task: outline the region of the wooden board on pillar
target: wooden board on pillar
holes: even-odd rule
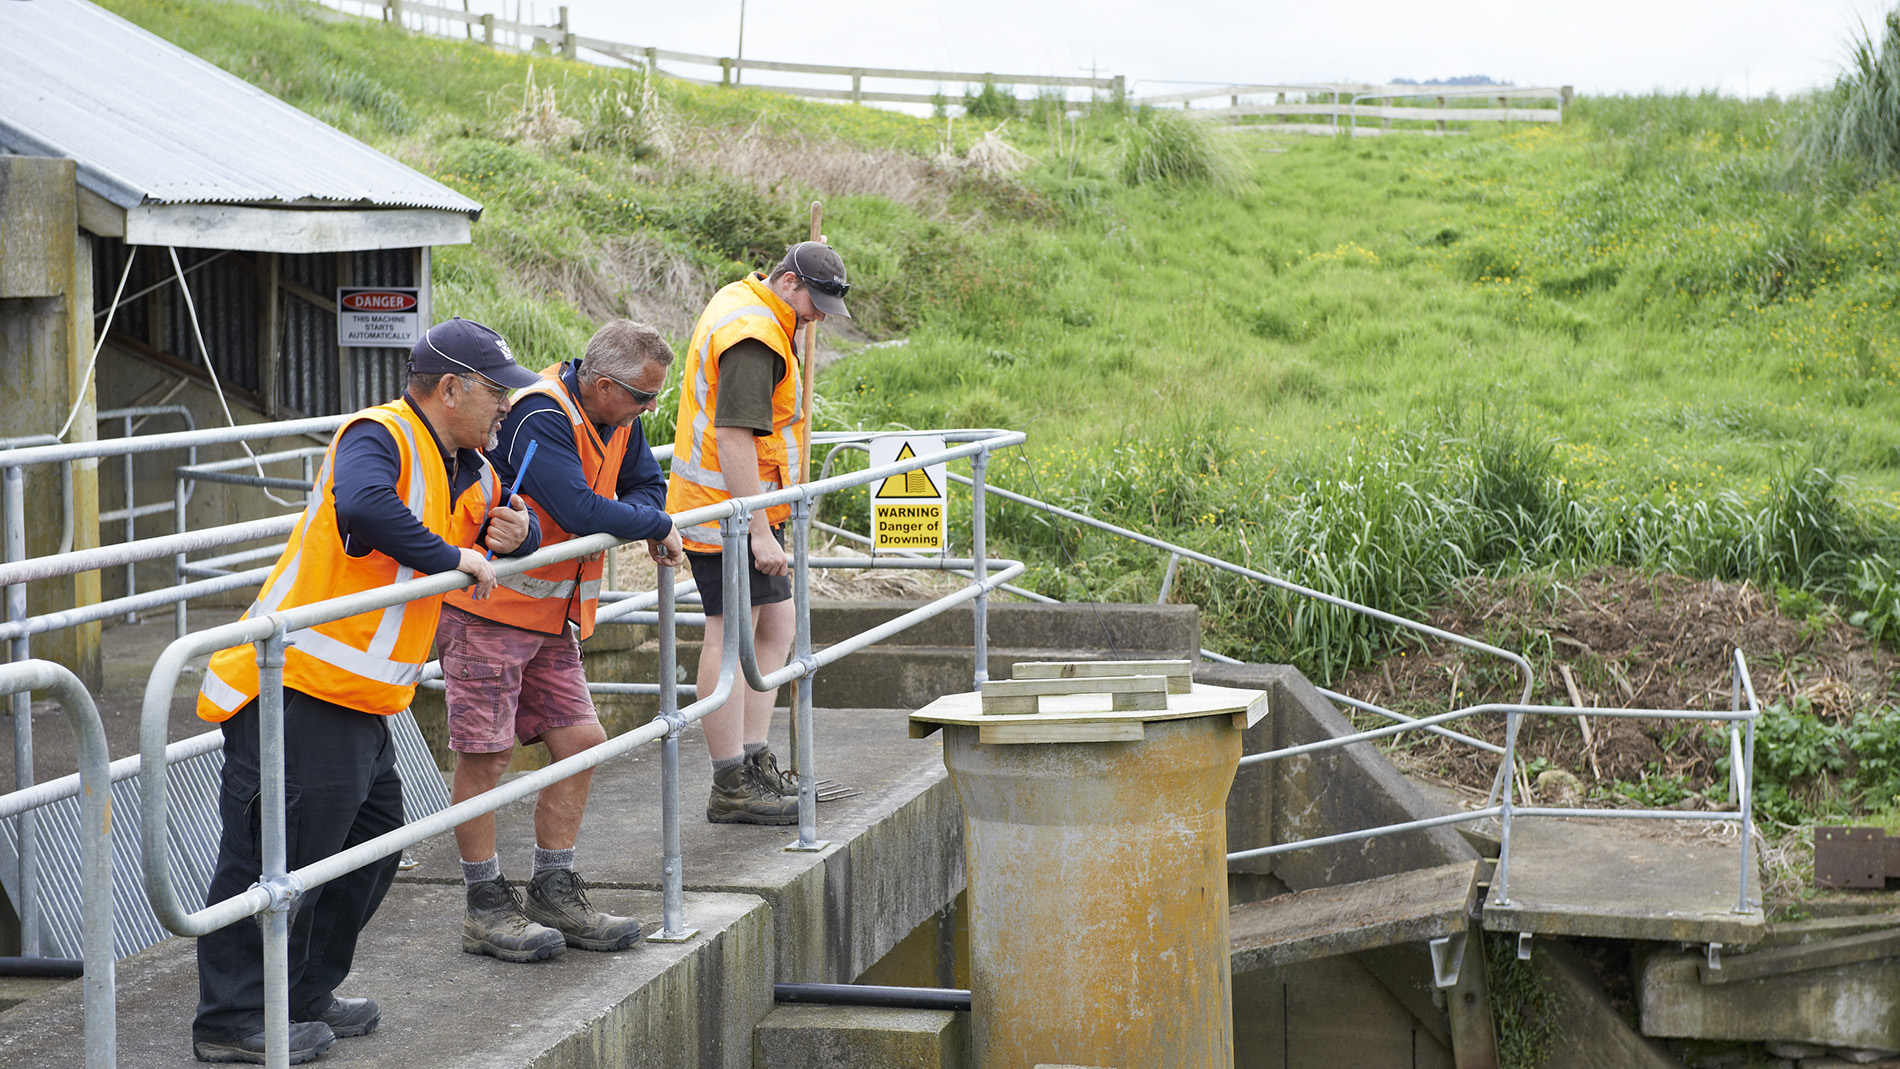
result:
[[[1319,888],[1239,905],[1230,911],[1229,932],[1232,964],[1235,972],[1276,966],[1403,943],[1418,942],[1467,931],[1477,899],[1480,862],[1459,862],[1335,887]]]

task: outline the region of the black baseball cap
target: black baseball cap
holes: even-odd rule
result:
[[[805,284],[814,306],[828,316],[851,317],[843,300],[850,289],[841,257],[830,246],[818,241],[807,241],[791,246],[779,267],[779,272],[790,270]]]
[[[541,376],[516,364],[508,345],[499,333],[471,320],[455,317],[427,330],[412,349],[408,369],[411,374],[478,374],[505,388],[518,389],[534,385]]]

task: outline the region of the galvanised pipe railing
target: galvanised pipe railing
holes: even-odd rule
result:
[[[718,687],[684,709],[677,708],[673,569],[661,567],[657,592],[662,629],[660,714],[653,722],[417,821],[299,868],[288,870],[283,806],[282,651],[287,635],[308,627],[469,586],[473,579],[457,570],[227,624],[176,640],[160,654],[147,683],[141,722],[140,781],[145,804],[141,833],[145,891],[160,922],[179,935],[199,936],[243,918],[263,913],[266,978],[266,1062],[274,1067],[288,1064],[287,919],[299,895],[312,888],[650,742],[662,743],[663,927],[656,941],[691,938],[683,923],[683,870],[679,853],[678,736],[682,728],[724,705],[741,674],[763,683],[746,626],[724,628]],[[243,893],[191,912],[177,896],[168,861],[167,729],[173,692],[187,662],[198,656],[245,643],[258,647],[263,863],[259,881]],[[1025,437],[1019,432],[969,432],[970,441],[944,451],[816,483],[695,509],[674,517],[680,527],[720,521],[724,550],[721,563],[733,620],[750,619],[747,533],[750,511],[779,503],[793,503],[795,514],[808,521],[810,501],[820,493],[875,481],[923,466],[1017,444]],[[1023,571],[1020,561],[963,561],[997,573],[893,621],[815,654],[809,651],[808,614],[800,614],[799,656],[771,678],[800,681],[800,838],[789,849],[817,849],[810,721],[810,676],[816,669],[899,629],[970,600]],[[496,572],[504,576],[603,551],[621,543],[609,534],[578,537],[522,558],[497,560]],[[808,557],[801,541],[794,559],[800,600],[808,602]]]
[[[113,945],[113,874],[109,840],[111,787],[106,736],[93,698],[72,672],[62,666],[42,660],[24,660],[0,666],[0,692],[29,698],[32,690],[50,691],[59,703],[74,734],[79,766],[81,874],[85,897],[82,908],[83,997],[85,1030],[85,1064],[88,1069],[112,1069],[116,1065],[115,960]],[[0,798],[0,817],[15,816],[25,820],[39,802],[16,792]]]
[[[1713,811],[1569,808],[1518,806],[1513,797],[1515,778],[1506,773],[1500,803],[1484,808],[1228,853],[1230,863],[1334,844],[1495,817],[1500,818],[1500,856],[1493,881],[1499,905],[1509,905],[1510,844],[1513,820],[1518,816],[1733,821],[1740,825],[1741,838],[1739,887],[1735,912],[1750,913],[1754,904],[1747,893],[1752,853],[1752,764],[1755,730],[1761,712],[1743,652],[1737,649],[1732,658],[1734,696],[1730,712],[1553,706],[1505,703],[1479,704],[1409,722],[1244,756],[1239,763],[1249,765],[1330,750],[1486,713],[1504,713],[1507,719],[1503,770],[1514,768],[1520,718],[1526,715],[1611,717],[1630,719],[1696,720],[1731,723],[1731,788],[1738,798],[1738,812]],[[1745,726],[1746,743],[1733,741]]]

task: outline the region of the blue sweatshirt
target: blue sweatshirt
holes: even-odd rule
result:
[[[563,529],[576,536],[606,532],[625,540],[665,538],[674,527],[665,511],[666,481],[638,423],[627,429],[597,423],[594,428],[605,443],[616,433],[631,434],[616,481],[615,498],[604,497],[591,490],[582,467],[577,444],[568,416],[553,398],[533,393],[516,402],[500,428],[498,448],[487,453],[502,481],[510,484],[531,440],[539,443],[520,490],[535,501]],[[578,402],[577,360],[564,363],[560,380]]]
[[[334,477],[335,510],[339,532],[348,555],[358,558],[376,550],[423,575],[455,570],[460,561],[459,550],[426,528],[408,509],[395,490],[402,464],[396,441],[387,428],[370,419],[351,424],[337,444]],[[451,473],[451,503],[477,482],[484,462],[482,452],[459,448],[452,459],[426,417],[410,398],[405,399],[429,432],[445,474]],[[541,534],[537,519],[529,512],[530,532],[518,548],[500,556],[523,557],[539,548]],[[480,548],[488,530],[485,523],[472,548]],[[497,494],[505,493],[509,479],[501,478]]]

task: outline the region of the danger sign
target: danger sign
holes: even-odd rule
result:
[[[344,346],[410,348],[420,339],[419,312],[419,288],[339,288],[337,292],[338,344]]]
[[[947,465],[940,463],[894,474],[874,484],[870,500],[873,549],[942,550],[945,546]],[[906,435],[874,438],[870,443],[871,466],[877,467],[944,450],[942,436]]]

